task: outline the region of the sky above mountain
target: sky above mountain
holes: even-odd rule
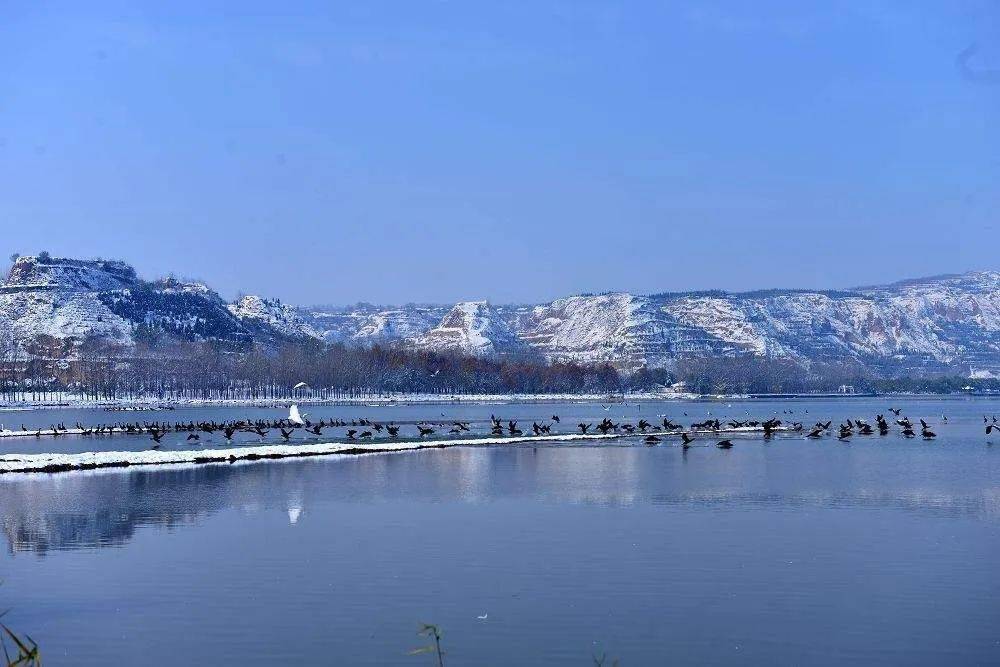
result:
[[[235,11],[231,3],[3,3],[0,14],[0,251],[125,258],[148,277],[173,272],[204,280],[229,297],[241,289],[294,302],[541,301],[575,292],[849,286],[1000,265],[984,240],[996,237],[1000,190],[1000,3],[990,0],[943,3],[659,2],[454,2],[266,3],[247,0]]]

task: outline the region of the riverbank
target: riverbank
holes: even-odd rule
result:
[[[43,400],[0,401],[0,411],[15,411],[59,408],[102,409],[110,412],[155,411],[202,407],[240,407],[285,408],[293,404],[308,405],[365,405],[369,406],[455,404],[568,403],[608,403],[662,401],[705,401],[716,402],[754,400],[833,400],[883,397],[923,399],[1000,398],[1000,393],[972,392],[942,394],[936,393],[844,393],[701,394],[682,392],[661,391],[657,392],[635,392],[621,395],[573,393],[547,394],[454,394],[432,393],[370,394],[329,398],[304,394],[299,397],[258,399],[236,398],[167,398],[155,396],[112,399],[92,399],[69,393],[51,393]]]
[[[300,396],[278,399],[233,399],[211,398],[199,399],[150,397],[95,400],[72,394],[52,394],[44,400],[0,401],[0,409],[9,411],[54,408],[89,408],[113,411],[164,410],[195,407],[286,407],[292,404],[325,405],[368,405],[379,406],[396,404],[523,403],[567,402],[612,403],[626,401],[693,400],[700,398],[697,394],[674,392],[638,392],[622,395],[564,393],[560,394],[443,394],[439,393],[371,394],[341,397],[335,399],[313,396],[306,393]]]
[[[72,395],[54,397],[46,400],[0,401],[0,413],[31,410],[77,408],[82,409],[102,409],[109,412],[166,411],[184,408],[211,407],[237,407],[286,408],[292,404],[309,405],[364,405],[369,406],[459,404],[570,403],[607,403],[662,401],[700,401],[717,402],[755,400],[843,400],[873,398],[880,396],[902,399],[930,399],[1000,398],[1000,394],[977,392],[945,394],[926,393],[846,394],[831,393],[811,394],[759,394],[705,395],[681,392],[637,392],[624,395],[610,396],[603,394],[405,394],[346,397],[334,399],[306,396],[282,399],[164,399],[156,397],[103,400],[85,399]]]

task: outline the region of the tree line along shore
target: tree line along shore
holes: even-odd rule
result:
[[[791,360],[755,356],[711,357],[678,360],[672,369],[624,369],[609,363],[587,365],[568,361],[547,361],[538,355],[483,358],[453,353],[419,351],[390,346],[355,347],[315,342],[288,344],[272,350],[256,347],[240,352],[214,342],[173,342],[125,348],[108,341],[87,338],[66,355],[28,354],[15,346],[0,346],[0,400],[8,403],[50,401],[69,395],[80,401],[107,402],[156,399],[166,401],[257,401],[298,399],[343,401],[412,396],[436,397],[489,396],[611,396],[620,394],[672,392],[687,395],[833,394],[848,386],[855,393],[986,393],[1000,391],[1000,378],[971,379],[958,373],[907,377],[886,376],[857,365],[813,363],[806,367]],[[309,392],[295,388],[307,383]]]

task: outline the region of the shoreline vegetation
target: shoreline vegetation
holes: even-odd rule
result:
[[[767,393],[714,393],[704,394],[673,390],[651,391],[633,391],[620,394],[596,393],[449,393],[359,392],[344,394],[330,392],[298,391],[282,397],[243,397],[211,396],[195,398],[168,394],[155,394],[110,398],[95,398],[83,393],[68,391],[28,391],[16,400],[0,399],[0,411],[6,411],[53,408],[103,409],[111,411],[167,410],[206,407],[236,407],[285,408],[295,403],[311,405],[360,405],[381,406],[404,405],[548,403],[564,402],[605,403],[668,401],[729,401],[783,399],[846,399],[884,396],[978,398],[1000,398],[1000,391],[967,389],[955,391],[886,391]]]
[[[920,371],[914,377],[890,375],[893,371],[855,364],[812,362],[807,366],[789,359],[753,355],[679,358],[671,368],[626,368],[626,359],[594,364],[548,360],[536,354],[489,357],[413,350],[394,346],[356,347],[315,341],[242,349],[211,341],[177,341],[148,334],[131,347],[91,337],[75,343],[23,350],[21,345],[0,338],[0,406],[65,403],[100,406],[161,404],[166,405],[279,403],[291,401],[340,403],[577,400],[610,400],[618,396],[667,398],[770,396],[809,396],[897,394],[938,394],[1000,391],[1000,377],[970,377],[969,369],[953,368],[946,375]]]
[[[292,404],[315,405],[358,405],[381,406],[405,405],[479,404],[550,403],[604,403],[671,401],[723,401],[869,398],[879,396],[978,398],[1000,398],[1000,391],[972,391],[945,392],[925,391],[870,392],[759,393],[745,394],[736,393],[702,394],[680,391],[640,391],[617,394],[582,393],[504,394],[400,393],[373,392],[331,397],[303,392],[299,395],[280,398],[229,398],[221,397],[189,398],[166,395],[154,395],[99,399],[69,391],[27,392],[20,400],[0,400],[0,411],[11,411],[54,408],[87,409],[103,409],[107,411],[132,411],[167,410],[208,407],[237,407],[286,408]]]

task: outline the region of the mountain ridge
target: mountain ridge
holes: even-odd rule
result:
[[[98,338],[130,348],[148,340],[217,341],[236,351],[258,345],[271,350],[290,342],[314,340],[347,345],[395,345],[438,352],[456,352],[477,356],[528,356],[589,364],[610,363],[623,370],[669,368],[689,358],[754,355],[791,360],[805,366],[816,364],[853,364],[884,374],[954,372],[1000,373],[1000,272],[981,270],[900,280],[890,284],[838,289],[816,290],[790,288],[731,292],[716,290],[638,294],[619,292],[574,295],[539,304],[493,305],[486,301],[388,306],[360,302],[349,306],[296,306],[250,294],[229,303],[203,283],[169,278],[144,280],[124,261],[42,257],[18,257],[0,288],[0,333],[15,341],[28,354],[48,353],[72,356],[83,340]]]

